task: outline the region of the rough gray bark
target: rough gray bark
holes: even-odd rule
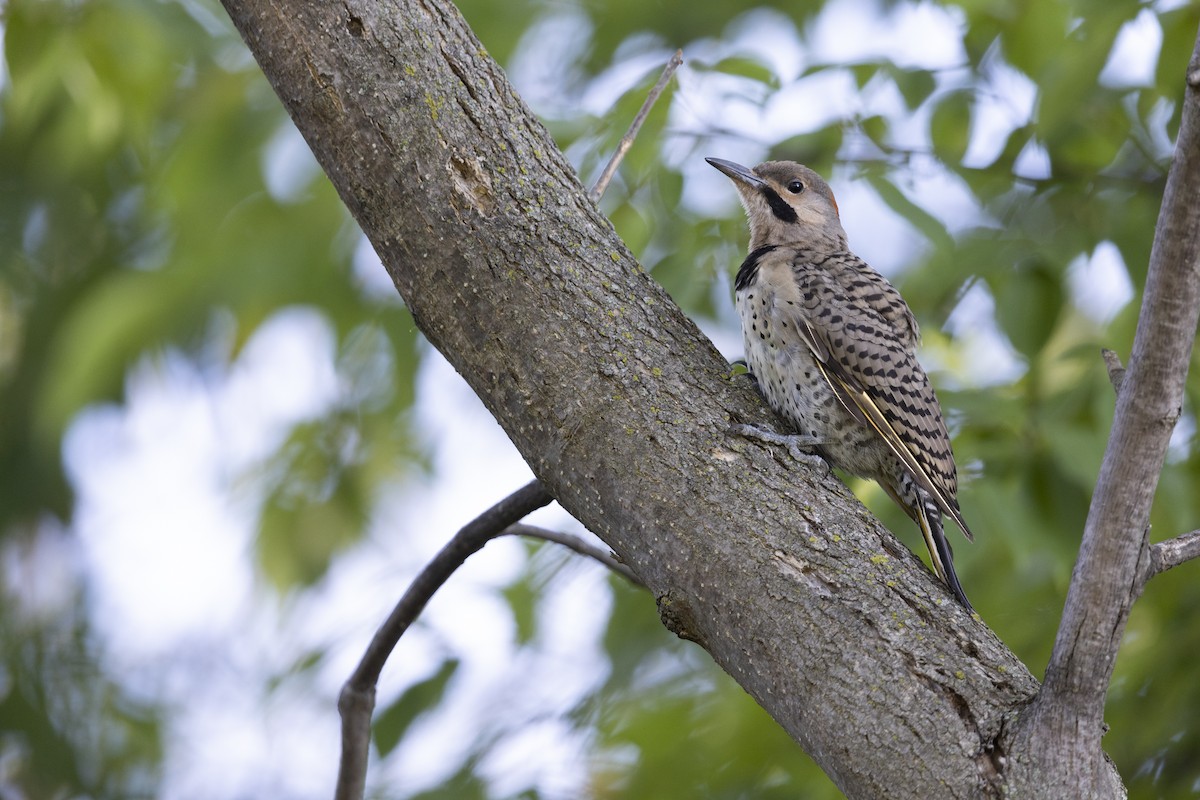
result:
[[[1161,567],[1162,554],[1187,549],[1192,537],[1178,539],[1178,547],[1158,547],[1153,555],[1148,542],[1150,509],[1172,431],[1182,411],[1186,378],[1200,313],[1200,205],[1196,204],[1195,187],[1200,186],[1200,37],[1187,70],[1181,127],[1160,213],[1130,363],[1119,383],[1116,413],[1052,655],[1041,692],[1016,726],[1011,748],[1022,756],[1013,763],[1010,778],[1013,786],[1038,786],[1048,796],[1111,796],[1120,784],[1101,750],[1104,702],[1129,611],[1149,575]]]
[[[968,797],[998,795],[1008,764],[1020,764],[1027,796],[1055,796],[1037,790],[1053,763],[1031,758],[1026,748],[1071,748],[1074,742],[1012,737],[1013,721],[1039,690],[1027,669],[977,620],[968,617],[926,569],[829,476],[792,462],[783,450],[727,435],[731,422],[771,422],[752,390],[735,380],[709,343],[637,264],[590,201],[556,147],[447,0],[275,4],[261,0],[224,0],[227,9],[315,154],[383,260],[423,332],[469,382],[555,498],[623,557],[656,596],[667,627],[700,645],[774,716],[849,797]],[[1101,758],[1097,736],[1085,742],[1090,766]],[[1077,701],[1069,692],[1047,703]]]

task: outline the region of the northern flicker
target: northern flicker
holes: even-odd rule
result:
[[[943,515],[951,517],[969,540],[974,539],[958,508],[956,470],[947,429],[935,394],[915,354],[920,331],[911,310],[890,282],[850,251],[833,194],[827,183],[811,169],[793,162],[765,162],[752,169],[722,159],[708,158],[707,162],[733,180],[750,222],[749,252],[735,279],[736,304],[742,323],[748,367],[769,404],[799,435],[798,441],[848,473],[876,480],[921,528],[935,571],[965,608],[973,610],[957,578],[942,523]]]

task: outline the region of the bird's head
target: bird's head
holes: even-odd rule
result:
[[[706,158],[707,162],[733,180],[748,217],[751,234],[750,250],[766,245],[826,242],[839,249],[846,247],[846,235],[840,221],[837,205],[829,185],[814,171],[798,163],[787,161],[768,161],[751,168],[718,158]]]

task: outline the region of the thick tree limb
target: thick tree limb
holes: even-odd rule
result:
[[[749,387],[729,380],[726,362],[637,264],[591,202],[562,155],[446,0],[272,3],[268,0],[225,0],[226,8],[328,175],[372,242],[422,330],[474,388],[554,498],[617,553],[654,593],[669,627],[704,647],[813,757],[849,797],[966,797],[995,792],[1005,760],[995,746],[1006,719],[1032,697],[1038,685],[1015,657],[978,622],[969,618],[912,553],[895,541],[834,478],[776,457],[771,448],[727,434],[731,424],[773,421]]]
[[[1061,624],[1041,692],[1016,727],[1013,746],[1027,754],[1019,769],[1054,778],[1055,785],[1041,784],[1045,796],[1111,796],[1114,777],[1101,752],[1104,702],[1128,613],[1141,588],[1151,552],[1146,539],[1151,505],[1173,428],[1181,412],[1188,367],[1200,312],[1200,205],[1195,202],[1200,173],[1200,37],[1188,68],[1181,127],[1160,213],[1132,355],[1119,386],[1116,415],[1089,513]]]
[[[502,535],[519,535],[560,544],[580,554],[594,559],[638,586],[644,586],[634,573],[611,553],[597,548],[579,537],[520,523],[507,524],[525,509],[534,510],[552,501],[541,482],[536,479],[493,506],[460,531],[416,578],[373,639],[354,673],[344,686],[338,703],[343,722],[342,746],[335,797],[339,800],[359,800],[364,796],[370,741],[370,726],[379,674],[402,636],[431,598],[457,568],[489,541]],[[634,141],[646,117],[682,60],[682,51],[677,50],[652,89],[591,193],[593,201],[599,200],[624,156]]]

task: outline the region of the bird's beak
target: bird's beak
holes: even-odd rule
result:
[[[765,185],[764,181],[752,172],[749,168],[727,160],[709,157],[705,161],[735,181],[756,188]]]

